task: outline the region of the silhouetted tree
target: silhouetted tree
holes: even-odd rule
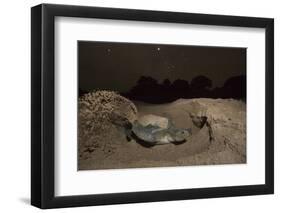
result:
[[[176,90],[189,90],[189,85],[188,81],[183,80],[179,79],[178,79],[173,82],[172,87]]]
[[[145,85],[150,86],[157,85],[157,80],[151,77],[145,76],[141,76],[139,80],[137,82],[138,85]]]
[[[211,96],[211,92],[210,90],[212,86],[212,81],[208,78],[204,76],[198,76],[194,78],[193,78],[190,85],[191,90],[190,95],[191,98],[200,97],[206,97],[206,98]]]
[[[224,97],[222,98],[236,98],[246,100],[246,76],[244,75],[242,76],[235,76],[230,78],[225,82],[223,87],[222,88],[223,92],[222,96]]]
[[[171,84],[170,80],[169,79],[165,79],[162,84],[164,86],[162,87],[169,88],[170,88]]]
[[[132,99],[136,99],[142,101],[149,102],[153,102],[154,98],[159,92],[159,86],[158,82],[154,78],[146,76],[141,76],[139,80],[137,81],[137,85],[132,88],[125,96],[130,98]]]
[[[138,79],[137,84],[136,86],[132,88],[131,93],[136,96],[148,96],[153,95],[154,92],[155,94],[156,89],[158,86],[157,80],[156,80],[151,77],[141,76],[139,80]]]
[[[193,89],[207,89],[212,87],[212,81],[208,78],[204,76],[198,76],[192,79],[190,87]]]
[[[203,98],[201,97],[210,98],[232,98],[246,100],[246,76],[237,76],[229,78],[225,83],[223,87],[217,87],[212,89],[212,81],[208,78],[204,76],[198,76],[192,79],[190,85],[189,82],[184,80],[178,79],[173,82],[166,78],[160,85],[155,78],[147,76],[141,76],[137,83],[128,93],[121,94],[130,99],[142,101],[150,103],[165,103],[173,101],[179,98]]]
[[[178,98],[184,98],[188,97],[190,88],[188,81],[183,80],[179,79],[176,80],[172,83],[171,88],[173,91],[174,95]]]
[[[172,89],[171,88],[171,81],[168,79],[164,79],[162,83],[162,84],[158,85],[160,86],[160,90],[158,95],[159,99],[161,99],[162,102],[169,102],[174,100],[178,97],[175,97],[175,95]]]

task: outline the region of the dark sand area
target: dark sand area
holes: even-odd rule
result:
[[[231,99],[180,99],[174,102],[166,104],[151,104],[136,102],[132,104],[121,96],[115,96],[112,92],[99,102],[91,102],[89,97],[86,102],[79,103],[79,142],[78,170],[131,168],[199,165],[222,164],[233,164],[246,163],[246,106],[244,102]],[[111,122],[112,117],[111,114],[116,111],[129,120],[133,120],[143,115],[152,114],[167,117],[171,119],[176,127],[187,128],[192,128],[192,135],[185,143],[174,145],[176,144],[157,145],[150,147],[144,146],[134,140],[128,141],[124,132],[115,122]],[[118,104],[111,104],[117,100]],[[102,114],[104,109],[106,113]]]

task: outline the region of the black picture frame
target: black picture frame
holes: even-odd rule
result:
[[[37,207],[45,209],[50,208],[70,207],[113,204],[147,202],[177,200],[204,198],[215,198],[220,197],[270,194],[274,193],[274,20],[270,18],[264,18],[233,16],[155,11],[119,9],[95,7],[42,4],[31,8],[31,102],[31,127],[32,131],[31,138],[31,204]],[[54,86],[54,21],[57,16],[108,19],[174,23],[227,26],[232,26],[258,28],[264,28],[266,33],[265,62],[266,108],[265,112],[266,116],[265,157],[265,184],[258,185],[230,186],[209,188],[187,189],[120,193],[66,196],[55,197],[54,193],[55,185],[54,179],[55,175],[54,164],[54,144],[55,116],[54,106],[55,102],[54,97],[55,90]]]

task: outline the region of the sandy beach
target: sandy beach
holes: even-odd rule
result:
[[[128,141],[125,134],[118,126],[108,123],[106,128],[93,129],[85,132],[80,128],[85,128],[85,125],[79,125],[79,143],[78,170],[107,169],[134,168],[178,166],[204,165],[225,164],[237,164],[246,163],[246,106],[244,102],[231,99],[210,99],[202,98],[200,99],[180,99],[171,103],[163,104],[150,104],[139,102],[133,102],[137,109],[136,119],[142,115],[151,114],[167,117],[171,119],[176,127],[183,128],[192,128],[192,134],[185,143],[177,144],[156,145],[151,147],[147,147],[134,140]],[[128,109],[122,108],[124,113],[129,113]]]

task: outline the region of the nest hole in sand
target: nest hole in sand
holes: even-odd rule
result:
[[[178,150],[182,149],[185,152],[194,154],[207,149],[212,138],[208,118],[206,114],[206,108],[196,101],[186,100],[182,99],[172,103],[159,105],[136,102],[135,103],[121,96],[114,92],[108,91],[97,91],[99,92],[88,93],[79,99],[79,156],[82,158],[88,157],[95,152],[105,156],[112,155],[127,148],[126,152],[130,152],[130,147],[127,143],[136,143],[144,148],[144,152],[152,148],[161,150],[165,149],[159,145],[152,146],[144,141],[138,140],[133,136],[133,141],[128,142],[126,133],[132,126],[130,124],[140,116],[147,114],[153,114],[170,118],[175,126],[179,128],[191,128],[192,134],[184,143],[179,143],[164,145],[169,150],[173,149]]]

